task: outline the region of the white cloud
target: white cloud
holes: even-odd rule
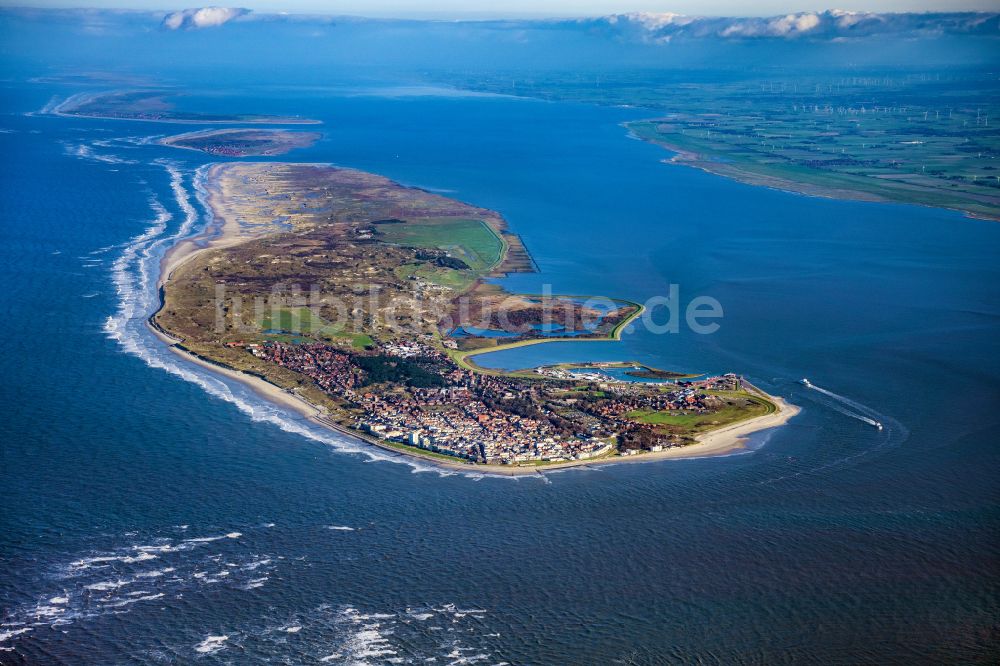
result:
[[[210,7],[204,7],[195,9],[187,9],[170,13],[165,16],[162,22],[163,27],[171,30],[184,29],[194,29],[220,26],[238,17],[248,14],[250,10],[242,8]]]
[[[606,23],[620,30],[632,30],[642,38],[656,42],[665,42],[675,38],[774,39],[821,39],[841,41],[850,39],[892,34],[918,36],[949,34],[973,34],[983,36],[1000,37],[1000,13],[947,12],[903,13],[885,14],[839,10],[829,10],[821,12],[802,12],[773,17],[692,17],[669,13],[659,14],[644,13],[626,14],[605,18]]]
[[[877,19],[879,18],[877,14],[866,12],[859,12],[840,10],[831,10],[830,14],[839,29],[848,29],[866,20]]]
[[[640,12],[626,15],[628,19],[640,23],[647,29],[653,30],[670,26],[684,26],[696,20],[697,18],[669,12],[662,13]]]

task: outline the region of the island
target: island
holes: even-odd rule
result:
[[[162,145],[204,152],[209,154],[229,157],[272,156],[284,154],[296,149],[310,146],[322,136],[318,133],[275,129],[253,128],[229,128],[197,131],[162,138],[157,142]]]
[[[474,357],[521,345],[561,341],[615,340],[642,311],[642,305],[608,297],[511,294],[487,278],[536,268],[524,246],[499,214],[362,171],[317,164],[231,162],[213,165],[204,172],[202,185],[214,219],[202,235],[179,244],[163,259],[162,304],[149,323],[179,354],[251,385],[270,398],[302,412],[317,423],[394,452],[447,466],[503,474],[522,474],[571,465],[718,454],[736,450],[747,433],[782,424],[798,410],[734,374],[706,377],[653,369],[640,363],[564,364],[508,371],[480,367]]]
[[[266,124],[277,125],[300,124],[319,124],[320,121],[294,116],[282,116],[255,114],[227,114],[185,111],[177,110],[172,99],[180,95],[175,91],[156,89],[128,89],[76,94],[47,110],[54,115],[121,120],[185,124]]]

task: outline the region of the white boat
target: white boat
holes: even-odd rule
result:
[[[876,428],[881,431],[884,428],[880,421],[875,420],[867,417],[858,417],[863,421]]]
[[[800,380],[801,384],[807,387],[811,387],[812,385],[810,381],[806,378],[804,378]]]

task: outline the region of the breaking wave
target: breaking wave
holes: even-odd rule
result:
[[[93,149],[93,145],[83,144],[73,144],[65,141],[64,148],[67,155],[98,162],[110,164],[134,164],[139,163],[135,160],[124,158],[116,155],[104,153],[98,153]],[[98,145],[102,142],[95,142],[94,145]]]
[[[117,310],[106,319],[103,329],[107,336],[117,342],[125,352],[137,357],[151,367],[163,370],[198,386],[211,395],[232,404],[255,421],[270,423],[285,431],[323,443],[344,452],[363,455],[372,460],[401,463],[409,466],[415,472],[434,472],[444,476],[459,474],[477,478],[480,474],[455,472],[432,466],[402,455],[396,455],[330,432],[274,405],[241,383],[227,380],[184,360],[167,348],[148,328],[147,321],[159,306],[160,264],[166,252],[180,241],[199,234],[212,224],[211,208],[206,205],[204,183],[207,167],[198,168],[189,178],[173,161],[158,160],[154,163],[163,167],[169,177],[174,207],[181,216],[179,223],[174,223],[174,214],[154,195],[150,199],[153,218],[145,230],[124,244],[122,252],[112,263],[111,276],[118,299]],[[188,179],[195,193],[196,207],[186,183]]]
[[[275,553],[268,526],[242,526],[211,530],[180,525],[144,534],[97,535],[102,545],[86,547],[47,564],[40,574],[42,585],[22,602],[5,609],[0,617],[0,652],[16,652],[20,641],[68,631],[70,625],[86,627],[88,621],[141,611],[159,613],[222,595],[238,604],[264,609],[262,615],[226,614],[210,627],[200,626],[184,629],[161,640],[167,651],[184,664],[208,653],[235,657],[239,663],[343,663],[361,666],[390,663],[501,664],[499,635],[491,626],[489,610],[450,602],[409,607],[366,608],[341,602],[307,606],[301,609],[278,611],[269,605],[253,606],[260,601],[257,590],[270,585],[289,586],[293,567],[310,566],[295,558]]]
[[[283,557],[250,552],[239,543],[242,533],[233,531],[225,534],[181,539],[174,535],[149,537],[144,541],[137,541],[134,535],[124,535],[118,547],[81,553],[68,561],[52,565],[45,577],[47,589],[31,601],[6,609],[0,621],[0,648],[7,649],[12,640],[43,628],[54,629],[88,619],[127,612],[134,606],[165,599],[180,599],[188,592],[221,586],[233,590],[252,590],[266,585]]]
[[[228,651],[243,656],[260,654],[265,660],[276,659],[280,663],[331,663],[361,666],[401,663],[476,664],[499,664],[497,641],[499,634],[489,632],[484,621],[485,609],[459,609],[453,604],[388,612],[366,612],[352,606],[324,604],[309,611],[284,618],[225,628],[221,633],[205,635],[187,649],[199,654],[219,652],[222,658]],[[185,645],[175,651],[181,654]]]

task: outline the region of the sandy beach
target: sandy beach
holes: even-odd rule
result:
[[[181,240],[166,251],[160,264],[160,276],[157,285],[162,288],[176,269],[200,251],[231,246],[250,239],[241,233],[240,225],[234,220],[227,220],[217,207],[213,196],[206,196],[206,202],[212,210],[213,220],[203,231],[195,236]],[[210,193],[221,194],[220,188],[224,187],[224,181],[217,175],[222,164],[210,165],[200,184]]]
[[[657,452],[649,452],[632,456],[611,456],[588,460],[579,460],[540,465],[502,466],[465,463],[457,460],[453,463],[441,459],[401,450],[333,422],[320,409],[299,396],[257,377],[207,361],[179,347],[180,342],[150,324],[149,329],[177,355],[199,366],[244,384],[266,400],[297,413],[315,424],[380,449],[389,454],[408,458],[432,466],[451,471],[507,476],[543,474],[548,471],[572,468],[723,456],[739,452],[745,449],[744,441],[753,433],[781,426],[800,412],[800,408],[787,402],[783,398],[762,393],[777,406],[777,411],[699,435],[695,444]]]
[[[181,240],[166,251],[160,265],[160,276],[157,285],[162,288],[176,269],[202,251],[229,247],[261,237],[273,231],[266,218],[256,219],[250,224],[243,224],[233,216],[224,214],[223,205],[238,195],[239,176],[230,172],[240,168],[233,163],[217,163],[208,166],[207,170],[198,183],[206,192],[205,202],[212,211],[212,220],[200,234]]]

